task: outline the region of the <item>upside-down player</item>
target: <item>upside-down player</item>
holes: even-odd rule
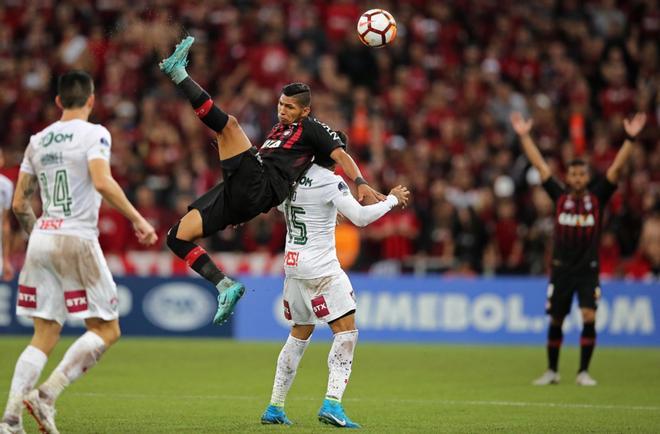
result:
[[[246,222],[280,204],[289,196],[297,180],[311,165],[314,158],[330,157],[342,167],[349,178],[356,182],[359,198],[373,203],[384,199],[383,195],[370,188],[362,177],[359,169],[353,160],[343,149],[343,144],[336,132],[310,116],[311,92],[306,84],[294,83],[284,87],[278,103],[278,115],[279,123],[275,125],[258,151],[252,145],[236,119],[216,106],[207,92],[189,77],[186,71],[187,54],[195,38],[187,37],[178,44],[173,54],[161,63],[160,67],[186,96],[200,119],[217,134],[218,147],[224,180],[189,206],[189,212],[169,230],[167,241],[168,247],[198,273],[213,284],[219,292],[217,313],[214,318],[214,324],[225,323],[245,290],[243,284],[225,276],[204,250],[194,242],[226,228]]]
[[[21,226],[29,235],[25,264],[19,276],[17,314],[33,318],[34,334],[30,343],[17,360],[11,384],[9,398],[0,428],[0,433],[24,433],[21,419],[24,404],[36,420],[42,433],[58,433],[55,422],[55,401],[65,388],[94,366],[100,358],[120,337],[117,290],[98,242],[98,215],[102,197],[132,222],[139,241],[149,246],[157,240],[154,229],[129,202],[121,188],[112,177],[109,165],[111,138],[107,128],[87,122],[94,104],[93,80],[86,72],[74,71],[60,76],[56,104],[63,110],[61,119],[31,137],[22,162],[12,207]],[[69,347],[63,358],[45,382],[37,389],[33,389],[52,351],[57,343],[67,314],[84,320],[87,331]],[[37,220],[31,205],[31,197],[39,185],[43,214]]]
[[[340,427],[355,428],[360,427],[347,417],[340,403],[351,373],[354,350],[357,342],[358,334],[355,323],[356,304],[352,287],[348,277],[340,267],[335,248],[335,225],[338,211],[358,226],[364,226],[380,218],[395,206],[406,206],[410,194],[405,187],[399,186],[393,189],[385,201],[363,207],[354,199],[342,178],[334,174],[334,162],[330,159],[320,159],[305,174],[305,182],[298,185],[291,196],[278,209],[284,212],[287,225],[287,240],[285,257],[284,316],[293,323],[290,334],[279,355],[270,404],[260,419],[265,424],[291,424],[284,411],[285,398],[293,382],[298,365],[310,340],[315,324],[321,322],[329,325],[334,335],[333,343],[328,358],[329,377],[326,395],[318,415],[320,421]]]
[[[519,136],[523,150],[532,164],[539,172],[543,187],[555,203],[555,225],[552,263],[548,293],[547,312],[550,316],[547,346],[548,370],[534,382],[535,386],[559,383],[558,363],[560,347],[563,339],[562,325],[565,317],[570,311],[573,295],[577,296],[582,315],[583,325],[580,342],[581,350],[580,363],[576,383],[583,386],[594,386],[598,383],[589,375],[588,370],[596,339],[595,321],[597,304],[600,293],[598,251],[602,226],[602,215],[608,201],[616,189],[623,168],[632,152],[635,139],[644,126],[646,119],[645,114],[637,114],[630,120],[624,120],[624,127],[627,137],[605,176],[590,184],[590,174],[587,164],[582,160],[569,161],[566,179],[567,187],[563,187],[552,175],[551,169],[544,160],[529,134],[532,126],[532,120],[525,121],[520,113],[513,113],[511,117],[512,126]]]

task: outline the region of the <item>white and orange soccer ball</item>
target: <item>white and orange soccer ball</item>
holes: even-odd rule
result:
[[[366,46],[377,48],[382,47],[389,44],[395,39],[397,31],[397,24],[393,17],[389,12],[382,9],[371,9],[362,14],[358,21],[357,30],[359,38]]]

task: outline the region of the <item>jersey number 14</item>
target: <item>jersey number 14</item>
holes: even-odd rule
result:
[[[40,187],[46,202],[43,205],[43,211],[45,215],[49,215],[50,206],[60,207],[65,216],[71,216],[71,210],[72,201],[68,179],[68,175],[66,170],[62,169],[55,172],[55,180],[52,193],[49,188],[47,176],[44,172],[41,172],[39,176]]]

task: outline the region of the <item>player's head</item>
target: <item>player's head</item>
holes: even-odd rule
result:
[[[281,123],[287,125],[299,121],[300,119],[309,115],[311,108],[311,91],[309,86],[303,83],[292,83],[283,87],[278,104],[278,118]]]
[[[579,193],[583,192],[587,186],[590,180],[590,175],[587,163],[581,159],[574,159],[569,162],[566,177],[566,182],[572,191]]]
[[[86,72],[77,70],[68,72],[60,76],[58,80],[56,103],[62,110],[68,110],[86,108],[91,112],[94,102],[94,86],[92,77]]]

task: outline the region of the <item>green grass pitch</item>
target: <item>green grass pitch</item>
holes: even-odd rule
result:
[[[660,432],[660,349],[597,348],[591,373],[600,383],[596,388],[580,388],[574,384],[578,353],[575,347],[563,348],[560,368],[563,380],[559,386],[533,387],[529,382],[543,371],[545,363],[543,347],[504,347],[376,344],[362,343],[357,348],[352,378],[344,398],[344,404],[349,416],[363,425],[365,432],[384,433],[460,432],[465,433],[499,432],[503,433]],[[209,433],[236,432],[326,432],[336,429],[318,423],[316,415],[325,391],[329,342],[315,342],[307,349],[285,408],[295,426],[260,426],[259,418],[269,399],[280,343],[242,343],[228,340],[124,338],[106,354],[100,364],[64,392],[58,403],[58,426],[62,433]],[[0,337],[0,405],[4,407],[15,360],[30,339],[26,337]],[[62,340],[48,363],[45,374],[52,370],[72,339]],[[36,426],[26,412],[24,416],[26,432],[37,433]]]

